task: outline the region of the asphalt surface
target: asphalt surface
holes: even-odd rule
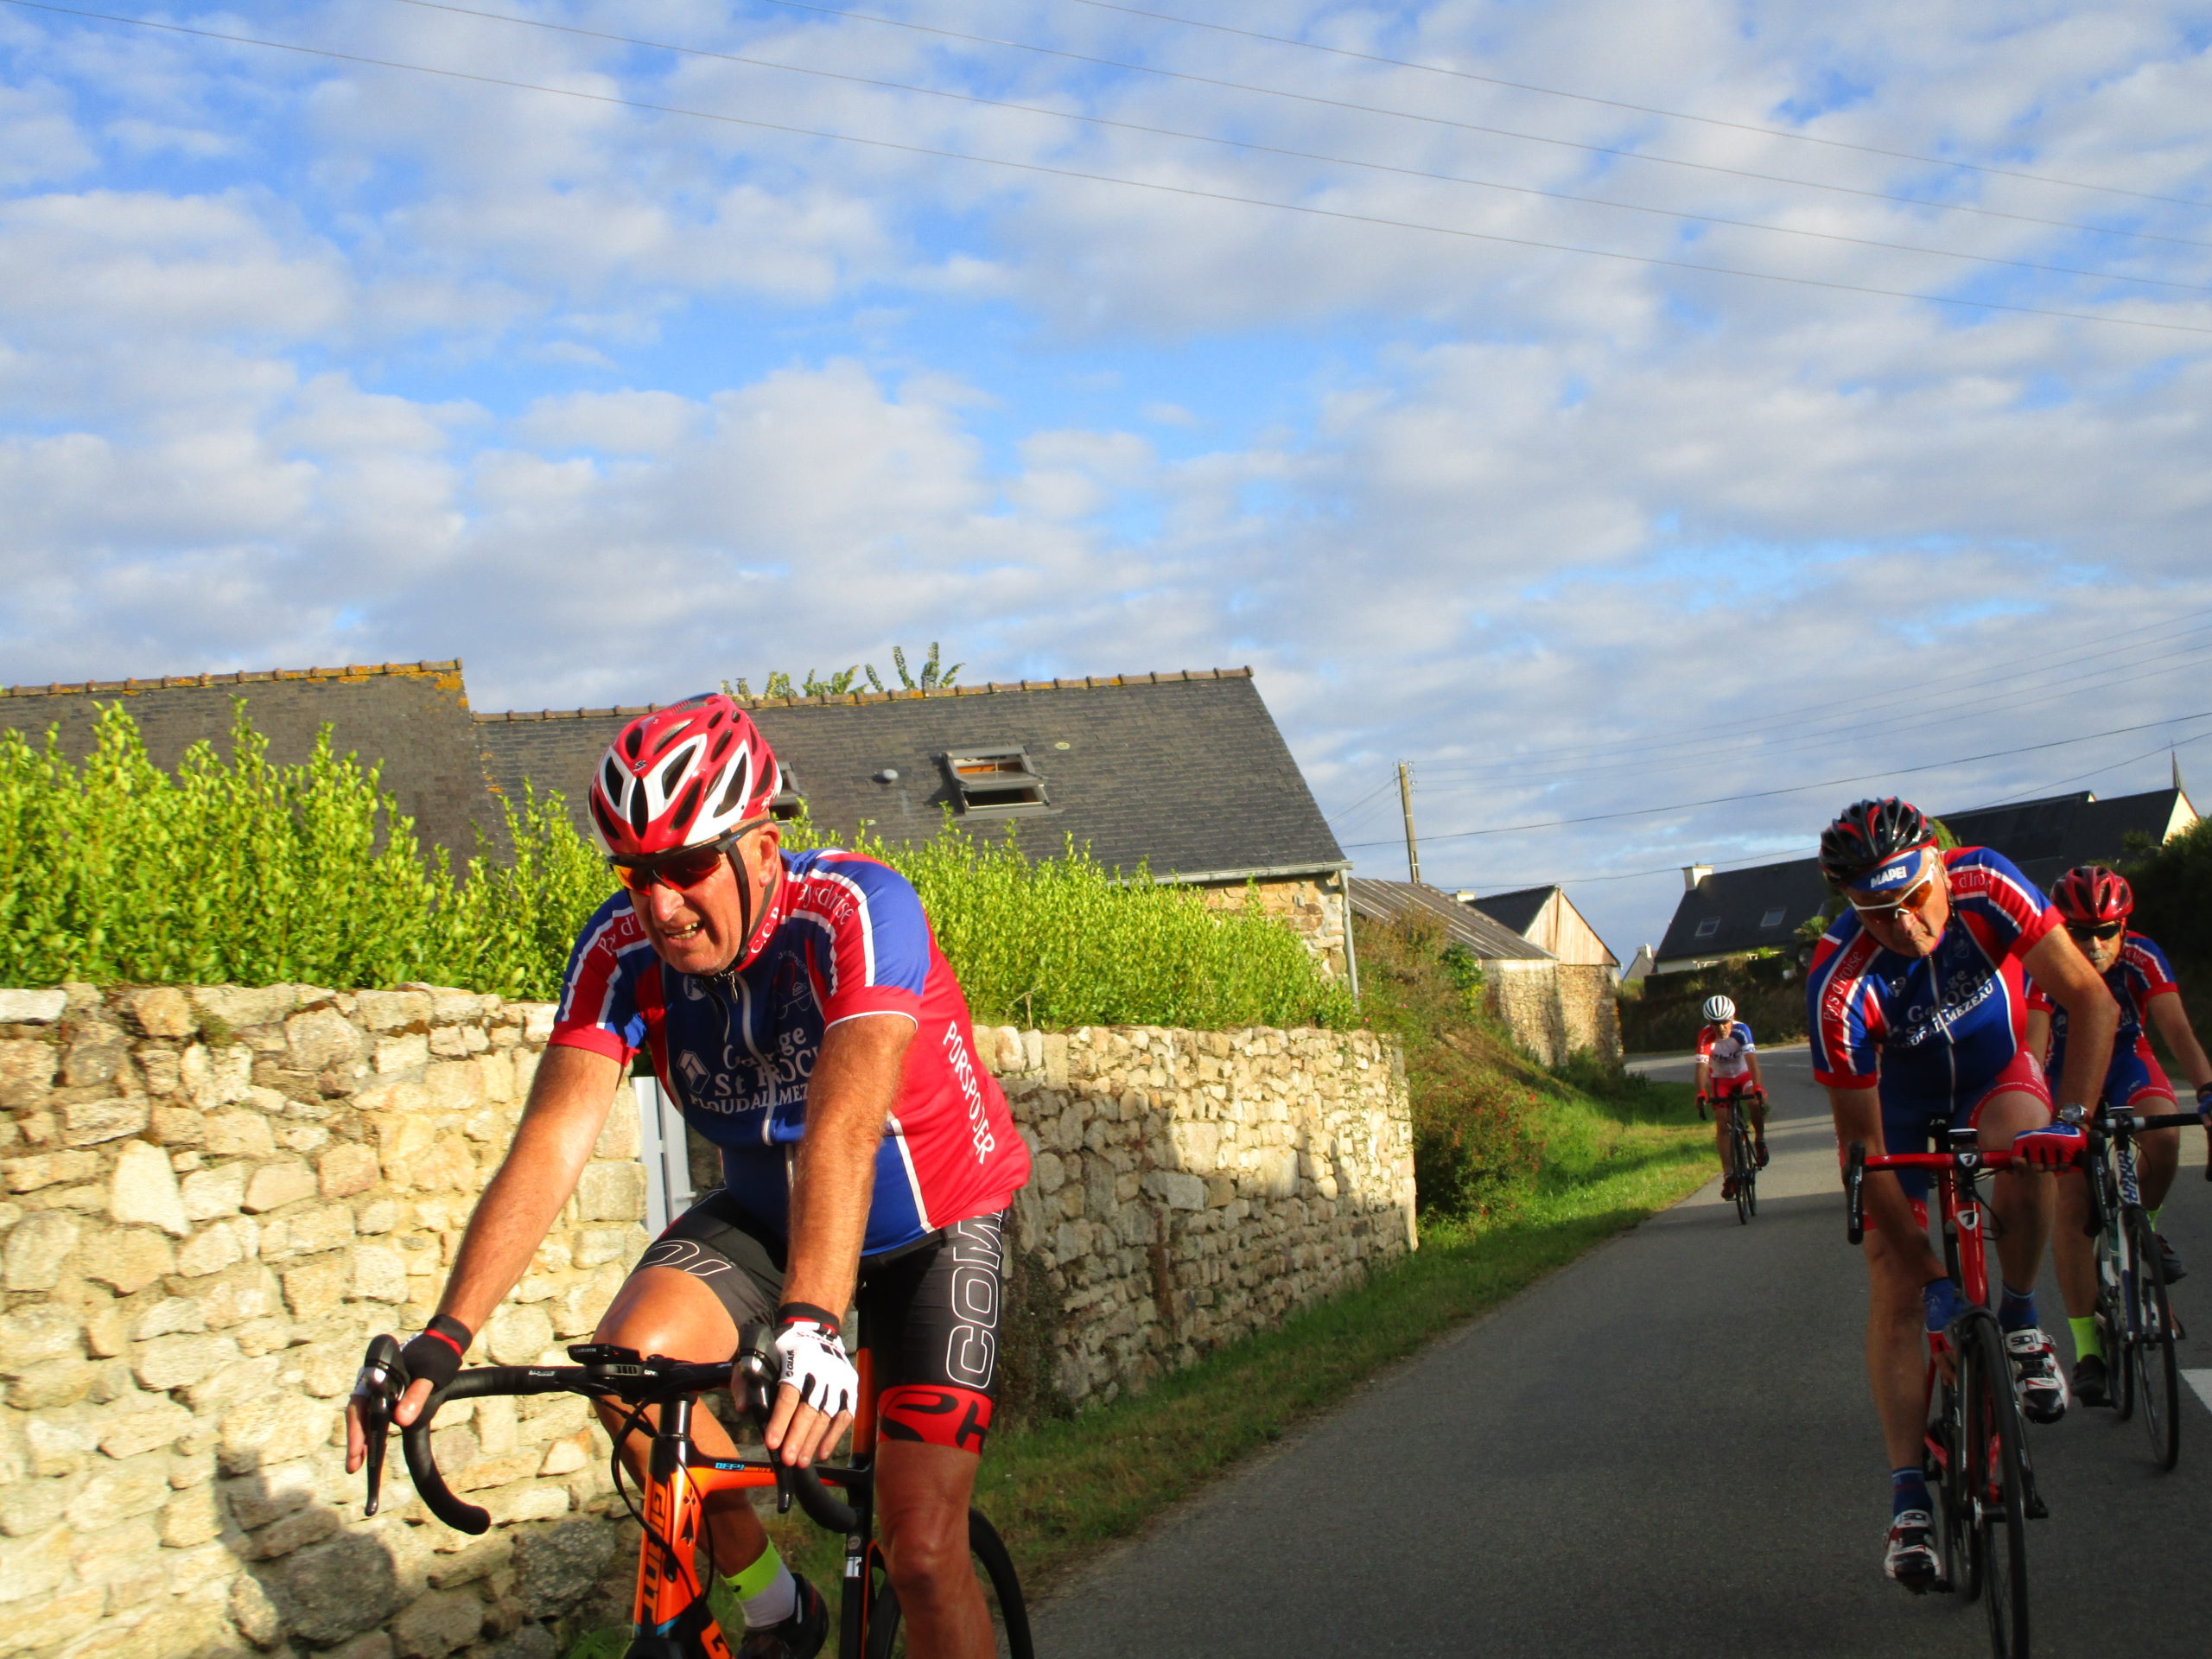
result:
[[[1939,1595],[1915,1598],[1882,1579],[1879,1556],[1889,1511],[1886,1465],[1863,1376],[1864,1268],[1847,1243],[1827,1115],[1802,1046],[1763,1056],[1775,1109],[1759,1216],[1745,1228],[1708,1186],[1372,1382],[1351,1402],[1171,1514],[1146,1537],[1103,1558],[1039,1611],[1038,1650],[1050,1659],[1196,1655],[1279,1659],[1306,1653],[1516,1656],[1980,1656],[1990,1651],[1982,1607]],[[2182,1463],[2171,1475],[2155,1470],[2140,1424],[2080,1409],[2030,1440],[2052,1518],[2031,1527],[2031,1630],[2039,1655],[2205,1656],[2212,1648],[2212,1412],[2184,1387]],[[2197,1273],[2177,1289],[2177,1312],[2204,1327],[2182,1354],[2212,1389],[2212,1188],[2202,1176],[2203,1139],[2192,1135],[2165,1230]],[[2063,1310],[2047,1275],[2042,1304],[2063,1332]],[[1688,1061],[1656,1061],[1655,1075],[1688,1076]]]

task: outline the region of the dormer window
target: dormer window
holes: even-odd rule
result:
[[[1050,805],[1045,782],[1021,745],[978,745],[945,753],[943,760],[964,815],[1003,815],[1045,810]]]
[[[804,812],[804,803],[792,767],[779,761],[777,791],[770,804],[770,814],[778,820],[791,820],[800,817]]]

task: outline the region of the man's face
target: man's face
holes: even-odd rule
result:
[[[733,964],[742,947],[748,910],[741,882],[753,889],[749,916],[757,922],[780,873],[779,829],[772,823],[745,835],[705,880],[686,889],[658,880],[643,893],[632,892],[632,901],[655,951],[668,966],[680,972],[696,975],[716,973]]]
[[[1939,854],[1930,847],[1918,850],[1919,865],[1904,880],[1879,895],[1855,893],[1849,895],[1861,923],[1880,945],[1900,955],[1920,959],[1932,955],[1940,943],[1950,916],[1947,872]]]
[[[2067,931],[2099,975],[2107,971],[2119,961],[2125,942],[2125,923],[2101,929],[2082,928],[2069,923]]]

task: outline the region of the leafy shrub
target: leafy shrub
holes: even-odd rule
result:
[[[428,981],[529,999],[554,997],[577,930],[613,888],[602,859],[575,828],[558,794],[503,802],[501,855],[483,845],[456,879],[442,849],[427,857],[373,768],[333,752],[327,731],[305,762],[275,765],[240,707],[227,760],[203,743],[188,751],[173,775],[150,762],[132,718],[120,704],[102,710],[92,754],[75,766],[51,734],[41,749],[16,732],[0,733],[0,983],[301,982],[345,987]],[[1291,930],[1259,912],[1255,893],[1241,911],[1212,912],[1192,889],[1121,880],[1071,845],[1062,856],[1031,861],[1009,843],[984,846],[950,829],[938,841],[912,848],[868,847],[913,880],[980,1020],[1052,1026],[1139,1023],[1212,1028],[1350,1023],[1350,996],[1320,971]],[[817,839],[804,823],[788,827],[793,845]]]
[[[1416,1187],[1421,1210],[1434,1218],[1471,1219],[1514,1207],[1533,1179],[1542,1153],[1536,1068],[1516,1052],[1484,1010],[1479,966],[1469,953],[1446,946],[1440,924],[1416,915],[1396,923],[1356,922],[1365,1024],[1401,1038],[1412,1103]]]
[[[1703,1023],[1701,1004],[1715,993],[1726,995],[1738,1004],[1738,1018],[1749,1025],[1760,1044],[1773,1044],[1801,1039],[1806,1033],[1803,977],[1792,952],[1777,952],[1758,957],[1734,958],[1699,971],[1647,976],[1632,995],[1623,995],[1618,1007],[1624,1046],[1631,1053],[1667,1052],[1691,1048]]]

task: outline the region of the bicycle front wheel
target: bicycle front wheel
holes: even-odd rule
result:
[[[2030,1653],[2024,1429],[2016,1408],[2012,1367],[1994,1318],[1986,1309],[1972,1309],[1954,1328],[1958,1342],[1966,1481],[1974,1554],[1981,1580],[1995,1659],[2025,1659]]]
[[[1732,1115],[1729,1141],[1730,1161],[1735,1179],[1735,1203],[1739,1225],[1747,1224],[1751,1213],[1751,1161],[1741,1123],[1742,1110],[1739,1106]]]
[[[978,1510],[970,1509],[969,1518],[970,1556],[993,1629],[995,1650],[1001,1659],[1033,1659],[1033,1649],[1025,1603],[1011,1556],[992,1523]],[[880,1553],[873,1555],[872,1596],[865,1659],[903,1659],[908,1651],[897,1592],[881,1567]]]
[[[2178,1370],[2163,1259],[2148,1216],[2138,1206],[2126,1211],[2126,1224],[2133,1261],[2129,1313],[2127,1367],[2139,1400],[2155,1461],[2164,1471],[2174,1468],[2178,1459],[2180,1425]]]

